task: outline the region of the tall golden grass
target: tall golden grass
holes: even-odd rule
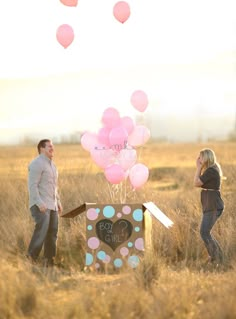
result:
[[[91,160],[88,153],[78,145],[55,145],[55,161],[60,173],[59,182],[60,192],[65,212],[70,210],[85,202],[124,202],[128,203],[154,201],[174,222],[174,226],[168,230],[156,220],[153,220],[151,238],[153,245],[152,254],[145,254],[141,264],[137,269],[111,274],[101,274],[84,271],[85,247],[85,219],[83,215],[72,219],[60,219],[57,258],[57,267],[46,271],[41,265],[31,266],[25,257],[34,226],[28,209],[27,170],[28,163],[37,155],[35,146],[18,146],[0,147],[0,174],[1,178],[0,191],[0,252],[1,256],[0,271],[0,318],[100,318],[151,318],[211,318],[218,319],[236,317],[235,297],[236,293],[236,218],[235,214],[236,200],[236,143],[220,142],[204,144],[166,144],[150,143],[138,149],[139,161],[147,165],[150,170],[149,180],[141,190],[133,191],[128,183],[117,186],[107,184],[102,172]],[[220,241],[226,257],[225,264],[219,268],[210,268],[204,265],[207,255],[199,234],[199,228],[201,213],[199,189],[193,187],[193,177],[195,170],[195,160],[199,152],[204,146],[214,149],[227,179],[223,181],[222,192],[226,207],[224,212],[214,229],[214,235]]]

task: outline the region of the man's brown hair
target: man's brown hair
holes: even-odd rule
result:
[[[42,139],[44,140],[40,140],[37,146],[38,152],[40,155],[40,148],[45,148],[46,147],[46,143],[48,142],[52,142],[51,141],[50,139]]]

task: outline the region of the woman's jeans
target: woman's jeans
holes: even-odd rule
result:
[[[44,245],[44,257],[50,261],[55,257],[56,253],[56,245],[58,229],[58,211],[48,210],[44,213],[40,212],[39,208],[35,205],[30,208],[30,210],[33,218],[35,222],[35,227],[30,244],[29,243],[28,253],[35,261],[39,255]]]
[[[218,218],[219,218],[222,213],[222,211],[211,211],[203,213],[202,221],[200,229],[200,233],[203,240],[206,248],[210,257],[211,257],[211,261],[222,262],[223,260],[223,253],[221,248],[219,244],[216,240],[211,234],[211,231]]]

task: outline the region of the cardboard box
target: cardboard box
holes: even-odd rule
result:
[[[150,230],[151,224],[151,216],[155,217],[167,228],[173,225],[173,222],[152,202],[142,204],[138,203],[132,204],[107,204],[85,203],[73,210],[61,216],[64,218],[72,218],[82,213],[86,213],[86,245],[87,249],[85,266],[92,266],[98,269],[103,269],[106,264],[116,268],[122,268],[128,265],[129,267],[136,268],[140,263],[140,258],[142,257],[144,250],[151,241],[151,234]]]

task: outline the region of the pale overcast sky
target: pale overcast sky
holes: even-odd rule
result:
[[[211,117],[219,116],[226,117],[229,122],[228,126],[233,125],[236,101],[236,25],[234,0],[128,0],[131,11],[130,18],[122,25],[113,16],[113,7],[117,0],[79,0],[77,7],[66,7],[58,0],[18,0],[4,1],[0,0],[0,37],[1,41],[0,64],[0,141],[6,141],[14,136],[25,133],[38,133],[43,129],[46,134],[62,134],[78,130],[97,130],[102,112],[106,108],[112,106],[117,108],[122,116],[127,115],[135,117],[140,114],[130,105],[130,96],[135,89],[142,89],[147,93],[150,102],[147,110],[142,116],[160,119],[168,117],[187,118],[191,115],[201,120],[202,116]],[[75,37],[73,42],[66,50],[56,41],[56,31],[58,26],[65,23],[70,24],[74,30]],[[166,135],[166,130],[162,129],[159,135]]]

